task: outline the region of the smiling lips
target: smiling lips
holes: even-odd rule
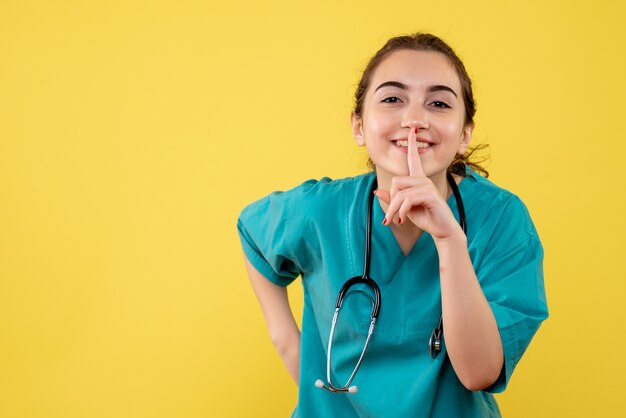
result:
[[[432,144],[425,142],[416,141],[416,145],[418,149],[424,149],[429,148]],[[394,142],[396,146],[401,147],[407,148],[408,146],[408,140],[395,140]]]

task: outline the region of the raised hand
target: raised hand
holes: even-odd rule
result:
[[[422,166],[417,147],[417,138],[418,128],[412,128],[408,137],[408,150],[407,159],[409,171],[409,176],[397,176],[392,178],[390,191],[379,190],[375,193],[380,199],[389,205],[382,223],[389,226],[397,213],[401,225],[405,223],[407,219],[422,230],[428,232],[436,240],[444,240],[459,232],[462,232],[444,198],[433,182],[426,175]]]

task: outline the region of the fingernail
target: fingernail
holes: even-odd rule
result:
[[[403,223],[403,219],[399,217],[399,225],[402,225]]]
[[[415,134],[419,133],[418,132],[418,128],[416,126],[414,129]]]
[[[383,225],[387,225],[387,220],[385,217],[382,222]]]

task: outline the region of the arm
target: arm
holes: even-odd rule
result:
[[[504,361],[503,347],[495,318],[476,277],[469,255],[465,236],[459,227],[459,233],[444,240],[435,240],[439,256],[439,263],[445,343],[450,360],[457,375],[464,386],[470,390],[482,390],[492,385],[497,379],[502,369]]]
[[[400,219],[409,219],[423,230],[429,230],[436,246],[439,258],[439,265],[444,338],[448,355],[459,380],[469,390],[482,390],[494,384],[501,373],[504,362],[504,352],[496,319],[479,283],[468,252],[466,237],[447,206],[430,180],[396,179],[393,189],[397,186],[402,190],[396,193],[396,207],[406,204],[415,213],[421,209],[423,213],[417,215],[401,208],[399,212]],[[428,223],[435,217],[426,211],[434,212],[447,221]],[[391,219],[395,210],[392,201],[386,213],[386,219]],[[377,192],[377,196],[389,201],[389,192]],[[431,205],[427,210],[425,205]]]
[[[299,375],[300,337],[300,333],[289,304],[287,292],[285,287],[278,286],[267,279],[255,269],[246,257],[244,257],[247,271],[254,291],[261,307],[269,332],[272,342],[293,380],[298,383]]]

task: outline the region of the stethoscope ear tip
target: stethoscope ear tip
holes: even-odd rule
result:
[[[354,394],[358,392],[358,388],[355,384],[355,386],[351,386],[347,389],[344,388],[346,387],[340,388],[335,388],[332,384],[328,386],[327,387],[321,379],[317,379],[315,382],[315,386],[318,388],[322,388],[334,393],[341,392],[348,392],[352,394]]]

